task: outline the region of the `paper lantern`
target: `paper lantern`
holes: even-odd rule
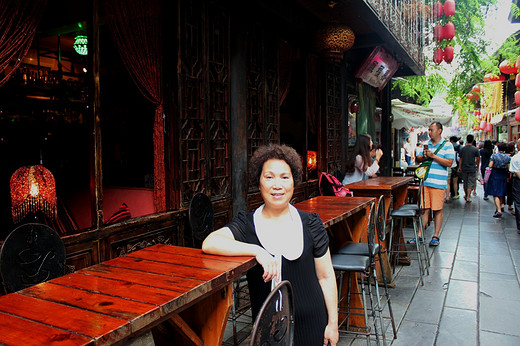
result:
[[[318,29],[316,45],[319,51],[323,53],[326,59],[332,62],[340,62],[343,58],[343,53],[351,48],[354,44],[355,38],[355,34],[348,26],[340,24],[332,24],[319,30]]]
[[[444,54],[444,52],[442,48],[437,48],[434,53],[434,57],[433,60],[436,64],[440,64],[443,60]]]
[[[472,88],[472,92],[475,93],[481,94],[479,93],[481,92],[480,85],[476,84],[475,84]]]
[[[439,1],[438,1],[434,3],[433,8],[433,15],[435,20],[437,20],[441,18],[443,14],[443,4]]]
[[[451,21],[445,24],[443,32],[444,34],[444,39],[449,40],[453,39],[453,38],[455,34],[455,29],[454,25]]]
[[[435,41],[438,42],[442,41],[444,38],[444,27],[439,23],[435,25],[433,32],[433,36]]]
[[[484,76],[484,82],[505,81],[505,76],[503,75],[502,74],[497,76],[497,75],[490,73],[489,73]]]
[[[520,71],[520,54],[517,58],[515,65],[515,66],[517,69],[517,71]]]
[[[514,74],[518,71],[514,64],[512,63],[508,60],[505,60],[501,62],[499,66],[500,71],[505,74]]]
[[[444,4],[444,13],[446,17],[454,16],[456,7],[455,5],[455,1],[453,0],[446,0]]]
[[[16,223],[20,222],[28,213],[40,211],[51,219],[55,219],[57,203],[55,181],[53,175],[49,170],[40,165],[33,166],[24,166],[15,171],[11,177],[10,182],[10,189],[13,221]]]
[[[517,75],[515,81],[515,86],[518,88],[520,88],[520,73],[518,74]]]
[[[516,91],[514,95],[516,105],[520,105],[520,91]]]
[[[489,123],[487,123],[486,127],[486,131],[488,132],[492,132],[493,128],[493,124]]]
[[[453,61],[454,53],[454,49],[453,47],[448,45],[448,46],[445,47],[443,53],[444,57],[444,61],[449,64],[450,63]]]
[[[516,121],[520,121],[520,108],[517,108],[515,112],[515,119]]]
[[[487,125],[487,122],[484,120],[482,120],[480,124],[480,128],[481,130],[485,130]]]

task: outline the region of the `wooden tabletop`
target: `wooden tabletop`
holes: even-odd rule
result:
[[[203,254],[201,250],[167,245],[155,245],[17,292],[0,297],[0,344],[33,345],[61,344],[66,345],[111,344],[125,339],[142,330],[148,329],[175,314],[208,295],[223,288],[231,282],[241,277],[245,272],[256,264],[254,257],[226,257]]]
[[[406,176],[404,177],[379,177],[371,178],[353,183],[345,185],[345,187],[352,190],[361,189],[384,190],[391,190],[403,185],[407,184],[413,181],[414,178],[411,176]]]
[[[371,197],[347,197],[325,196],[319,196],[297,203],[294,206],[298,209],[308,212],[318,213],[325,227],[329,227],[334,224],[342,221],[370,205],[370,203],[375,202],[375,198]]]

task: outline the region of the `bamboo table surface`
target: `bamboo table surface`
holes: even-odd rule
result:
[[[122,343],[147,331],[165,321],[174,324],[181,324],[187,331],[191,326],[195,332],[190,337],[201,340],[206,344],[218,344],[222,342],[222,337],[231,304],[231,284],[257,263],[253,256],[228,257],[203,254],[200,249],[196,249],[158,244],[78,271],[17,292],[0,297],[0,344],[17,345],[44,345],[51,344],[68,345],[107,344]]]

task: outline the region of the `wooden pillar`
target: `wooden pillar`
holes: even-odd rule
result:
[[[247,98],[247,69],[246,34],[243,29],[240,19],[234,17],[231,23],[231,73],[232,77],[230,82],[231,98],[231,107],[230,111],[231,127],[231,143],[232,171],[231,175],[232,185],[233,215],[236,215],[240,210],[245,211],[247,207],[247,192],[248,188],[247,173],[247,131],[248,125]]]
[[[389,148],[384,150],[383,149],[383,154],[382,165],[380,171],[382,176],[392,176],[392,167],[393,163],[392,156],[392,138],[393,140],[391,123],[389,120],[391,113],[391,83],[389,82],[381,92],[382,94],[382,104],[381,133],[381,144],[383,148]]]

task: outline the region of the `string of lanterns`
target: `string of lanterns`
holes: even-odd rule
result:
[[[437,22],[434,27],[433,32],[433,36],[437,46],[434,52],[433,60],[437,65],[444,61],[449,64],[452,62],[454,56],[453,39],[455,35],[455,27],[451,19],[455,12],[455,0],[445,0],[444,5],[439,1],[435,2],[433,6],[433,17]],[[442,23],[443,15],[446,17],[447,21],[443,27]],[[445,42],[444,48],[442,47]]]

